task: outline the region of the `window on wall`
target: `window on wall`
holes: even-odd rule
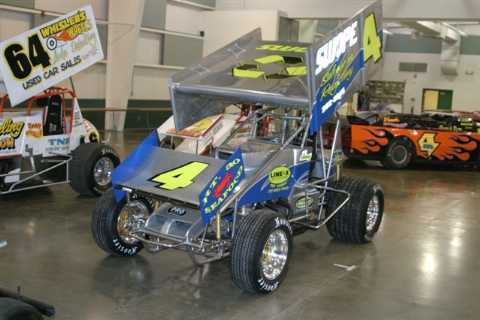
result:
[[[422,107],[422,111],[452,111],[453,94],[452,90],[428,89],[424,89],[423,92]]]
[[[424,73],[428,72],[427,71],[428,66],[427,63],[416,63],[404,62],[400,62],[399,65],[399,71],[404,72]]]

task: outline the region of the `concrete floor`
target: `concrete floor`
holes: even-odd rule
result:
[[[388,319],[478,319],[480,290],[480,217],[478,213],[480,178],[476,171],[432,170],[425,166],[403,171],[390,171],[351,165],[346,174],[370,177],[383,185],[386,193],[386,211],[381,229],[373,244],[357,246],[331,241],[326,231],[309,232],[294,239],[294,253],[288,276],[280,290],[269,296],[253,296],[240,292],[230,281],[228,261],[217,262],[203,268],[195,268],[184,253],[171,251],[153,255],[144,252],[135,258],[107,257],[95,244],[90,233],[90,214],[96,200],[78,197],[67,185],[13,195],[0,199],[0,239],[8,239],[8,246],[0,250],[0,286],[13,289],[19,284],[26,295],[42,299],[57,306],[57,319],[103,320],[162,319]],[[143,134],[132,134],[129,139],[114,136],[115,146],[124,153],[135,145]],[[357,266],[349,272],[333,265]]]

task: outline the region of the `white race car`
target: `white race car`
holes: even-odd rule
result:
[[[8,95],[4,96],[0,103],[0,195],[41,187],[69,183],[75,191],[83,195],[98,196],[111,188],[111,173],[120,162],[118,155],[112,147],[101,143],[98,131],[90,122],[83,118],[76,96],[73,91],[63,88],[51,87],[42,94],[30,98],[27,103],[26,110],[5,112],[8,102]]]

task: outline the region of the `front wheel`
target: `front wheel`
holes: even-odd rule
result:
[[[104,144],[92,143],[82,144],[72,152],[72,159],[69,164],[70,182],[71,187],[77,192],[82,195],[95,196],[100,196],[111,188],[112,184],[112,173],[115,167],[119,165],[120,161],[119,157],[113,148]]]
[[[339,181],[334,184],[332,188],[345,191],[350,194],[350,199],[327,223],[327,228],[330,234],[334,239],[346,242],[357,243],[366,243],[371,241],[379,229],[383,217],[384,203],[384,194],[381,186],[367,179],[350,177],[342,177]],[[345,194],[336,192],[330,191],[328,198],[327,211],[332,212],[337,209],[346,198]]]
[[[92,214],[91,229],[94,239],[99,247],[109,254],[120,256],[135,256],[143,247],[143,243],[131,236],[131,231],[143,226],[151,213],[151,209],[147,201],[139,200],[133,200],[127,207],[125,197],[121,201],[117,201],[113,191],[109,191],[99,198]]]
[[[261,211],[252,213],[241,220],[239,224],[238,229],[234,237],[231,256],[231,268],[233,281],[236,286],[245,291],[252,293],[268,294],[276,290],[287,275],[288,265],[292,252],[292,230],[288,221],[281,215],[271,211]]]
[[[382,161],[383,167],[390,169],[403,169],[409,166],[412,160],[413,154],[411,150],[411,145],[407,142],[400,139],[396,139],[390,144],[387,150],[385,157]]]

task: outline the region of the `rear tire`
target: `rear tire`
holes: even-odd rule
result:
[[[288,265],[292,252],[292,230],[288,221],[281,215],[270,210],[266,211],[262,211],[252,213],[242,219],[239,224],[233,242],[231,257],[231,268],[233,281],[236,286],[245,291],[252,293],[268,294],[276,290],[287,275]]]
[[[43,319],[39,311],[32,306],[21,301],[9,298],[0,298],[0,320],[41,320]]]
[[[382,161],[383,167],[390,169],[403,169],[409,166],[411,162],[413,155],[412,149],[411,145],[407,142],[400,139],[395,139],[388,147],[387,152],[385,157]]]
[[[77,192],[82,195],[91,196],[100,196],[111,188],[111,172],[115,167],[119,165],[120,161],[119,157],[113,148],[105,144],[91,143],[86,144],[82,144],[72,152],[72,159],[69,164],[70,182],[71,187]],[[105,173],[100,172],[97,168],[101,169],[104,162],[105,164]]]
[[[350,201],[332,217],[327,223],[327,227],[328,231],[333,238],[340,241],[354,243],[366,243],[372,240],[379,228],[383,217],[384,201],[384,194],[381,186],[367,179],[351,177],[342,177],[339,181],[334,184],[333,188],[346,191],[350,193]],[[341,193],[330,192],[327,205],[327,212],[333,212],[345,199],[345,195]]]
[[[113,191],[109,191],[99,198],[92,214],[91,227],[92,234],[95,241],[99,247],[109,254],[119,256],[134,256],[143,249],[143,244],[139,241],[133,244],[126,243],[119,234],[117,226],[119,216],[125,206],[126,202],[125,197],[122,201],[117,202]]]

